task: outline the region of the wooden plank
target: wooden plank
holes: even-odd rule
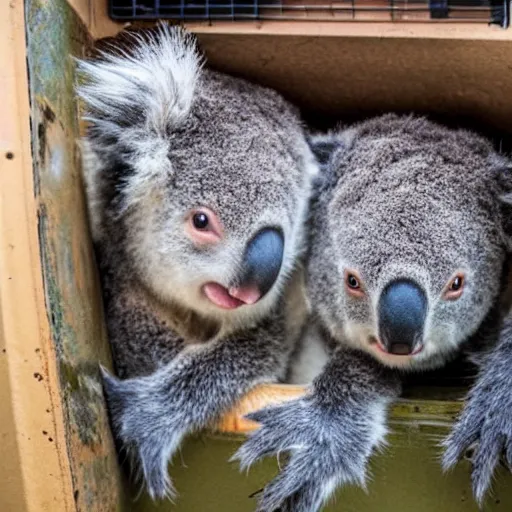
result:
[[[68,4],[73,8],[93,38],[104,37],[108,35],[113,35],[122,30],[124,26],[129,26],[130,23],[117,22],[109,18],[108,13],[108,0],[103,0],[98,1],[94,0],[68,0]]]
[[[405,113],[413,112],[431,115],[442,121],[448,121],[482,130],[488,128],[511,133],[512,105],[509,99],[509,92],[512,88],[512,41],[434,39],[382,37],[318,37],[299,35],[282,36],[255,34],[223,34],[206,32],[199,34],[200,46],[205,50],[209,64],[219,70],[234,74],[276,89],[304,110],[312,124],[326,119],[328,125],[340,120],[348,122],[390,111]]]
[[[297,398],[305,394],[306,388],[302,386],[283,385],[273,384],[267,384],[256,387],[243,398],[232,410],[225,414],[219,423],[213,426],[214,431],[232,434],[245,434],[254,430],[259,425],[244,418],[245,415],[262,408],[280,403]]]
[[[355,20],[347,21],[333,19],[329,21],[294,21],[228,22],[191,22],[186,24],[187,28],[198,34],[241,35],[321,37],[352,38],[434,39],[449,40],[512,41],[512,30],[506,30],[499,27],[483,24],[447,21],[439,21],[426,23],[422,20],[417,22],[408,21],[400,22],[392,22],[388,21],[378,22],[359,21]]]
[[[45,307],[37,226],[37,201],[35,197],[30,141],[30,124],[23,1],[0,2],[0,56],[2,71],[0,81],[1,100],[0,105],[0,223],[0,438],[0,509],[4,511],[17,511],[51,512],[75,510],[62,402],[60,391],[55,349],[51,339]]]
[[[34,191],[38,215],[29,221],[38,226],[41,262],[36,270],[43,274],[44,295],[58,379],[56,391],[62,403],[67,451],[73,487],[73,506],[78,510],[101,512],[120,510],[123,506],[121,480],[104,404],[98,363],[111,364],[103,316],[101,297],[90,236],[82,184],[81,161],[79,147],[79,114],[74,87],[76,82],[75,67],[72,56],[82,57],[91,42],[84,25],[64,0],[26,0],[27,58],[30,80],[32,139],[34,167]]]

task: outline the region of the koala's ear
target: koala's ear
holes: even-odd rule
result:
[[[343,141],[339,133],[326,133],[328,134],[313,135],[309,135],[307,139],[308,143],[320,166],[323,168],[329,165],[332,157],[336,151],[343,148]]]
[[[350,128],[348,129],[341,129],[323,134],[312,134],[308,135],[308,143],[317,160],[321,167],[329,166],[333,159],[333,157],[341,152],[349,151],[352,147],[357,137],[358,133],[356,128]]]
[[[88,137],[94,150],[102,157],[113,157],[126,147],[130,153],[147,152],[147,143],[156,139],[164,139],[187,118],[192,105],[196,85],[202,66],[202,58],[198,51],[194,36],[179,27],[173,27],[162,23],[156,30],[135,32],[126,36],[127,47],[111,45],[107,50],[98,52],[100,58],[90,61],[78,60],[78,70],[82,83],[77,89],[78,94],[85,104],[85,119],[89,124]]]
[[[356,138],[357,132],[355,129],[338,130],[324,134],[311,134],[307,136],[308,143],[320,167],[320,172],[315,182],[314,190],[314,197],[319,195],[324,190],[332,188],[339,178],[342,173],[341,162],[338,161],[338,157],[343,153],[348,152],[352,146]]]

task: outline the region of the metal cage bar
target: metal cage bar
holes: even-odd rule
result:
[[[363,19],[367,21],[409,21],[438,22],[443,21],[485,23],[508,28],[510,16],[510,4],[508,0],[261,0],[109,0],[109,11],[111,18],[118,20],[148,20],[167,19],[193,21],[237,20],[328,21],[347,21]]]

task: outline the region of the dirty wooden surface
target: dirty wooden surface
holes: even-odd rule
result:
[[[117,463],[104,408],[97,363],[110,364],[110,354],[105,333],[99,289],[88,228],[81,176],[78,144],[79,128],[77,106],[73,89],[75,81],[73,56],[81,56],[90,42],[85,28],[64,0],[27,0],[25,4],[28,64],[30,81],[31,119],[35,193],[38,204],[38,225],[46,309],[58,361],[60,388],[67,431],[67,453],[70,460],[76,510],[87,511],[113,511],[121,509],[120,483]],[[42,432],[41,443],[50,441],[51,434]]]
[[[3,97],[0,106],[0,393],[0,511],[33,512],[74,511],[70,468],[66,451],[66,434],[57,376],[56,360],[45,309],[36,218],[30,133],[28,83],[23,2],[0,2],[0,91]],[[43,436],[43,431],[47,434],[51,431],[51,440]]]

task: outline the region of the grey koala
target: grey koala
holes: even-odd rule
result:
[[[85,81],[78,91],[85,103],[89,127],[84,143],[85,177],[93,236],[100,268],[108,330],[118,378],[103,371],[104,387],[115,438],[120,446],[138,464],[152,498],[175,495],[166,467],[185,435],[212,424],[256,384],[283,379],[296,330],[288,321],[285,291],[294,287],[297,259],[303,248],[304,223],[313,180],[319,170],[296,110],[274,91],[204,68],[194,37],[180,28],[160,25],[157,29],[131,34],[126,47],[111,48],[96,60],[78,62]]]
[[[464,410],[445,443],[444,467],[449,469],[472,444],[479,444],[473,463],[473,486],[476,499],[481,503],[502,452],[512,465],[512,318],[506,314],[506,293],[512,217],[510,208],[511,162],[498,154],[487,140],[468,131],[452,130],[419,117],[402,117],[389,114],[324,136],[312,137],[311,143],[323,168],[323,180],[313,212],[309,259],[307,269],[307,289],[313,316],[291,380],[300,380],[300,371],[313,361],[318,374],[305,398],[254,413],[250,417],[263,425],[235,454],[244,467],[269,454],[289,451],[289,463],[263,491],[259,511],[310,512],[318,510],[338,485],[352,483],[364,484],[369,456],[385,442],[387,408],[401,392],[400,372],[438,368],[462,351],[470,354],[480,367],[479,376],[468,397]]]

